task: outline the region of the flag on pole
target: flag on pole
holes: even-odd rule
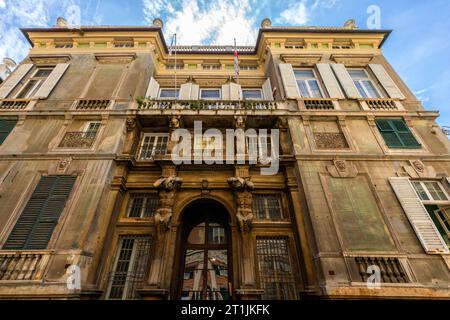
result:
[[[234,69],[235,75],[234,75],[236,79],[239,77],[239,70],[240,72],[239,65],[239,58],[236,43],[236,38],[234,41]]]

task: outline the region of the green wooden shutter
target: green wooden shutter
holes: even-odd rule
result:
[[[0,119],[0,145],[2,144],[14,128],[17,122],[16,120],[4,120]]]
[[[377,119],[376,122],[378,128],[385,141],[387,146],[391,148],[419,148],[422,146],[420,144],[413,135],[404,121],[399,119]]]
[[[47,176],[42,177],[13,229],[6,242],[3,249],[8,250],[20,250],[24,249],[33,250],[41,250],[46,249],[50,239],[72,189],[76,178],[75,176]]]

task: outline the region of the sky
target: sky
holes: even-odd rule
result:
[[[317,26],[342,26],[347,19],[355,19],[359,28],[366,29],[373,13],[367,9],[374,5],[380,9],[380,28],[385,29],[392,29],[393,33],[383,47],[383,51],[388,60],[415,94],[420,99],[427,110],[440,110],[441,116],[437,121],[444,126],[450,126],[450,60],[449,56],[450,38],[450,0],[277,0],[130,0],[0,0],[0,61],[5,57],[13,58],[18,63],[28,54],[29,46],[19,29],[23,27],[37,27],[54,26],[58,16],[65,17],[71,25],[151,25],[154,18],[160,17],[164,22],[164,31],[166,40],[170,45],[172,34],[177,33],[178,44],[232,44],[235,37],[238,45],[254,45],[261,20],[270,17],[273,25],[294,26],[312,25]]]

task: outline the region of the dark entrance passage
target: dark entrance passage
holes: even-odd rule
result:
[[[208,200],[204,201],[202,200],[190,205],[185,211],[182,218],[182,233],[179,246],[181,253],[180,270],[178,282],[179,287],[178,292],[178,297],[183,300],[225,300],[230,299],[231,285],[230,236],[229,224],[228,220],[229,216],[226,210],[220,203]]]

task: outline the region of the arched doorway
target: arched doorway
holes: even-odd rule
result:
[[[180,269],[176,281],[178,285],[178,298],[184,300],[226,300],[230,299],[231,286],[231,240],[229,224],[229,216],[227,211],[220,203],[210,200],[199,200],[188,206],[182,215],[181,232],[181,236],[179,239]]]

